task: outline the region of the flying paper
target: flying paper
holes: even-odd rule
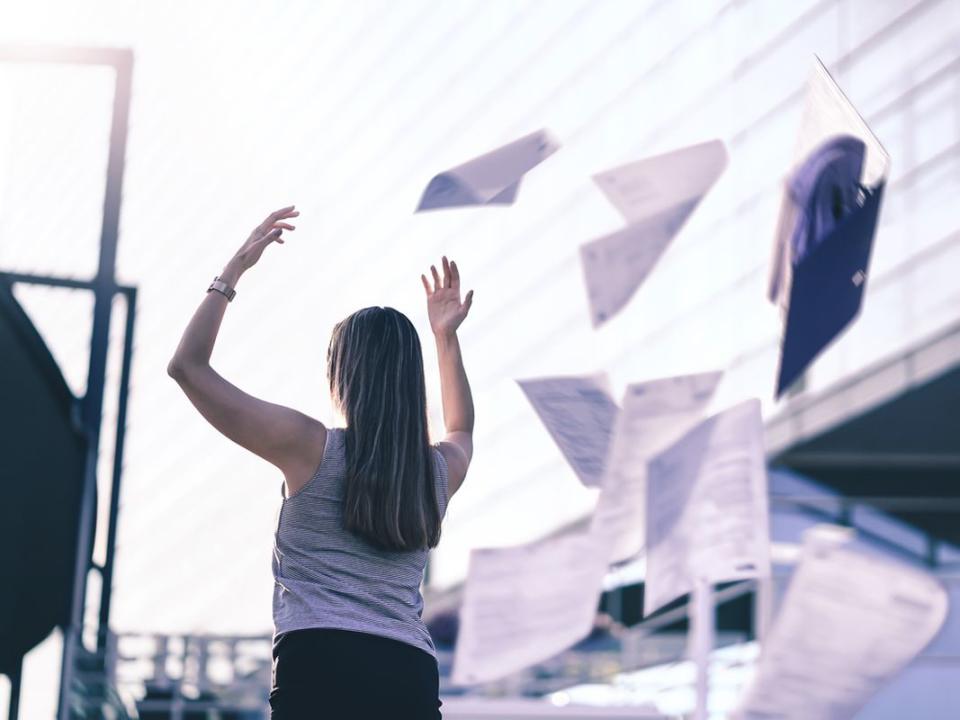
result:
[[[648,615],[674,599],[692,591],[697,577],[712,583],[770,576],[767,478],[763,441],[763,426],[759,400],[751,399],[706,419],[648,463],[646,488],[646,549],[647,567],[644,590],[644,614]]]
[[[602,480],[603,468],[618,407],[610,396],[609,385],[605,374],[584,377],[559,377],[517,381],[546,428],[584,486],[599,486]]]
[[[468,161],[436,176],[428,183],[415,212],[450,207],[499,204],[510,205],[515,201],[520,182],[525,174],[555,152],[561,145],[545,130],[539,130],[490,152]]]
[[[756,672],[733,716],[737,720],[847,720],[855,716],[870,698],[926,647],[943,625],[948,611],[948,596],[942,584],[928,572],[853,544],[849,529],[832,526],[818,526],[805,533],[801,559],[790,582],[779,613],[763,645]]]
[[[652,380],[628,386],[616,423],[607,461],[600,495],[591,522],[591,532],[598,536],[607,549],[608,562],[618,563],[638,554],[645,544],[647,462],[657,453],[676,441],[700,419],[722,376],[719,371]]]
[[[859,314],[866,285],[867,271],[889,164],[888,154],[817,58],[808,86],[806,104],[796,149],[794,166],[786,183],[774,243],[767,297],[781,308],[784,324],[776,392],[778,398],[806,369],[820,353]]]
[[[589,533],[582,533],[540,540],[513,547],[473,549],[470,556],[451,677],[452,683],[466,685],[495,680],[555,655],[589,634],[594,624],[607,565],[600,546]]]
[[[598,327],[622,309],[649,275],[668,246],[726,167],[727,159],[726,149],[719,139],[648,158],[594,175],[594,181],[627,221],[627,226],[618,231],[584,244],[580,250],[581,259],[593,326]]]

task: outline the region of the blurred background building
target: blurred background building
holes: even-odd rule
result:
[[[823,519],[854,525],[873,544],[935,570],[951,585],[954,610],[940,638],[862,716],[948,718],[960,699],[946,677],[960,669],[958,565],[960,340],[960,7],[954,0],[702,1],[304,2],[199,2],[181,10],[157,3],[7,3],[0,7],[0,43],[130,48],[133,56],[132,93],[116,263],[118,284],[138,288],[110,628],[122,637],[164,636],[183,654],[191,636],[261,637],[271,633],[270,551],[282,475],[215,432],[166,376],[166,364],[209,282],[268,210],[296,202],[298,230],[243,277],[211,361],[225,377],[252,394],[336,423],[325,394],[324,353],[333,323],[361,305],[391,305],[410,315],[424,340],[433,428],[441,429],[439,388],[418,275],[445,253],[456,259],[477,298],[461,338],[477,411],[476,456],[466,484],[451,505],[424,591],[434,636],[454,639],[456,609],[471,547],[512,544],[578,527],[593,507],[596,492],[581,486],[516,386],[516,378],[609,371],[616,396],[627,382],[717,368],[727,371],[712,410],[752,396],[762,399],[768,429],[774,538],[787,558],[803,527]],[[817,54],[889,151],[892,161],[862,314],[782,402],[772,402],[780,320],[764,291],[782,182],[791,164],[806,78]],[[0,64],[0,271],[90,280],[97,268],[114,83],[106,67]],[[620,218],[591,183],[591,173],[714,136],[727,143],[730,166],[626,310],[598,331],[590,329],[578,245],[620,226]],[[642,699],[664,713],[688,710],[691,680],[683,662],[683,608],[660,623],[666,631],[636,643],[622,627],[641,628],[642,561],[612,576],[601,609],[623,637],[588,654],[575,652],[480,694],[604,702]],[[516,206],[411,214],[422,188],[436,172],[541,127],[550,128],[564,147],[524,180]],[[16,283],[12,293],[37,328],[74,397],[85,395],[94,300],[86,289]],[[725,656],[718,653],[714,704],[718,714],[731,705],[755,655],[749,587],[732,586],[719,612]],[[104,561],[126,308],[118,296],[110,329],[99,459],[95,561]],[[56,706],[61,638],[56,631],[25,658],[20,717],[51,717]],[[173,669],[129,671],[128,706],[139,677],[184,678]],[[87,619],[95,626],[100,595],[91,581]],[[267,683],[263,655],[243,673]],[[787,560],[777,566],[781,585],[790,577]]]

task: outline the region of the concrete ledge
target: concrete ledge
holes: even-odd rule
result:
[[[960,322],[956,322],[906,351],[876,363],[810,397],[801,396],[790,402],[787,407],[766,423],[766,446],[768,457],[775,457],[795,445],[825,432],[943,374],[960,363]]]

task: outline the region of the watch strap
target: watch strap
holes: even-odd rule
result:
[[[216,276],[207,289],[207,293],[213,290],[219,291],[227,297],[228,301],[232,301],[236,294],[236,290],[220,279],[219,276]]]

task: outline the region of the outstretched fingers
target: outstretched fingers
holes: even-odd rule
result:
[[[458,268],[455,261],[451,261],[450,266],[451,282],[450,287],[459,290],[460,284],[460,276]]]
[[[268,216],[268,222],[275,222],[286,218],[299,216],[299,211],[295,210],[295,206],[292,205],[275,211]]]
[[[465,314],[471,309],[474,291],[470,290],[466,295],[463,304]]]
[[[451,279],[450,264],[446,256],[442,256],[443,274],[443,287],[448,289],[451,285]]]
[[[455,290],[459,299],[460,279],[460,275],[459,270],[455,262],[450,260],[446,256],[442,256],[442,263],[443,275],[442,279],[435,265],[431,265],[430,269],[433,280],[433,284],[431,285],[426,275],[421,274],[421,280],[428,295],[428,297],[442,289],[451,289]]]
[[[295,210],[295,206],[291,205],[272,212],[267,217],[257,228],[260,234],[264,234],[270,230],[279,221],[299,215],[299,211]],[[287,229],[293,229],[291,226]]]

